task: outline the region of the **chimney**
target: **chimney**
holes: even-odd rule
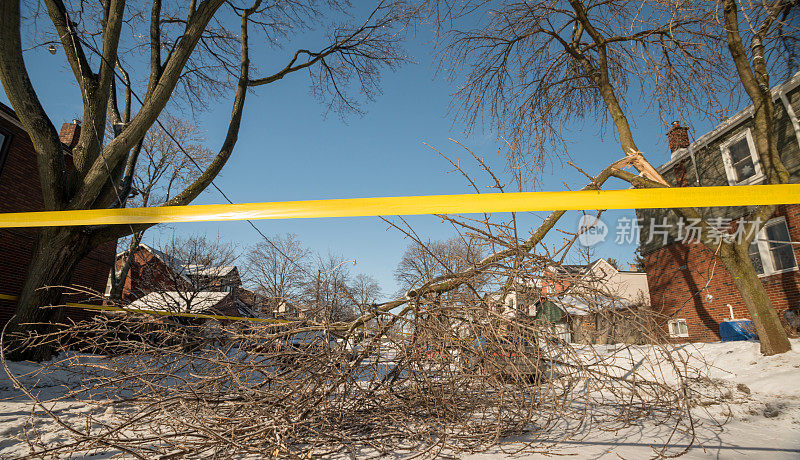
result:
[[[671,130],[667,134],[670,150],[672,154],[677,150],[683,148],[688,148],[690,144],[688,134],[688,128],[680,126],[678,121],[673,121]]]
[[[60,141],[68,147],[74,147],[77,143],[80,135],[81,129],[81,123],[79,119],[75,119],[70,123],[63,123],[59,135]]]

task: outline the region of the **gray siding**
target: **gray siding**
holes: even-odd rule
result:
[[[728,181],[722,157],[721,146],[731,137],[752,126],[753,122],[751,117],[747,117],[704,145],[697,147],[694,153],[696,168],[689,156],[662,172],[663,178],[673,186],[677,186],[676,169],[684,167],[686,172],[685,177],[689,186],[728,186]],[[640,244],[642,253],[646,254],[677,241],[678,219],[674,211],[661,209],[636,209],[636,216],[641,219],[640,232]],[[800,146],[793,127],[781,99],[776,99],[776,122],[775,127],[778,148],[783,162],[789,171],[791,183],[800,183]],[[699,208],[701,215],[706,219],[720,217],[735,219],[744,215],[753,207],[721,207]],[[797,87],[786,95],[796,115],[800,115],[800,87]],[[665,242],[658,226],[662,223],[666,219],[668,236]],[[656,225],[654,234],[651,239],[651,219]]]

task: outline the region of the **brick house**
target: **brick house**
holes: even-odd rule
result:
[[[715,341],[720,339],[719,324],[727,318],[749,319],[749,315],[729,273],[705,245],[693,242],[691,223],[681,222],[673,211],[659,210],[636,210],[640,234],[640,251],[644,259],[653,309],[668,316],[665,333],[677,341]],[[687,129],[674,123],[667,135],[671,152],[669,161],[657,168],[667,182],[678,187],[763,184],[764,176],[754,145],[751,131],[753,110],[750,106],[726,120],[714,129],[693,142],[689,141]],[[800,254],[800,204],[781,205],[754,240],[750,253],[751,259],[768,294],[782,321],[796,314],[800,306],[800,273],[797,268]],[[789,171],[792,184],[800,182],[800,73],[772,90],[776,112],[775,135],[782,160]],[[736,227],[734,221],[747,213],[752,207],[715,207],[699,209],[704,218],[722,231],[731,232]]]
[[[208,312],[236,316],[254,316],[258,310],[255,304],[259,297],[250,291],[243,288],[237,266],[212,266],[188,263],[145,244],[140,244],[135,252],[122,288],[122,300],[130,303],[131,307],[136,308],[168,311],[199,312]],[[115,268],[119,276],[129,252],[125,251],[117,254]],[[110,273],[106,292],[110,291]]]
[[[0,102],[0,212],[27,212],[44,210],[35,151],[30,139],[12,109]],[[32,254],[37,228],[5,228],[0,230],[0,259],[3,265],[0,271],[0,294],[7,296],[17,296],[21,290]],[[109,268],[113,265],[116,242],[111,241],[97,248],[79,262],[70,281],[70,285],[87,287],[98,292],[103,292]],[[63,123],[60,133],[61,140],[68,149],[76,144],[80,130],[80,123]],[[0,326],[4,325],[13,315],[16,308],[15,301],[0,298]],[[87,310],[68,308],[67,315],[75,320],[85,318],[93,314]],[[65,168],[72,168],[71,157],[68,153],[65,157]],[[76,302],[83,300],[74,296],[69,299]]]

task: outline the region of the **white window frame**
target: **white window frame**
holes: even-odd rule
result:
[[[779,216],[768,221],[763,225],[761,229],[757,234],[755,238],[758,247],[764,273],[757,275],[763,277],[790,272],[799,270],[797,258],[794,252],[794,245],[792,242],[792,255],[794,259],[794,267],[779,270],[775,270],[770,252],[769,243],[766,232],[767,227],[781,223],[786,227],[791,239],[791,235],[788,231],[788,225],[784,216]]]
[[[750,185],[758,183],[764,180],[764,175],[754,142],[750,128],[746,128],[729,139],[720,146],[724,166],[729,185]],[[729,150],[730,146],[742,140],[744,138],[746,139],[754,166],[755,171],[754,175],[749,178],[739,182],[736,181],[736,176]]]
[[[668,330],[670,338],[689,338],[688,329],[688,325],[685,318],[677,318],[669,321],[668,324]],[[686,332],[680,332],[680,327],[681,323]],[[673,332],[673,326],[677,326],[678,333]]]

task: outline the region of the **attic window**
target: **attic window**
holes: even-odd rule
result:
[[[763,174],[755,147],[750,129],[746,129],[733,137],[721,146],[722,154],[729,185],[744,185],[756,183],[763,178]]]

